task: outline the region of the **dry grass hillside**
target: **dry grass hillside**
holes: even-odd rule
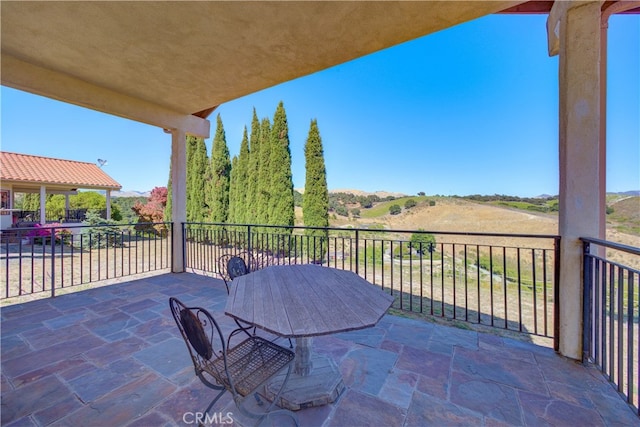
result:
[[[330,226],[337,227],[367,228],[380,225],[389,230],[414,230],[421,229],[437,232],[467,232],[558,235],[558,214],[549,214],[526,211],[449,197],[428,197],[424,198],[410,197],[417,200],[418,204],[414,208],[404,209],[397,215],[390,215],[386,206],[395,203],[404,206],[405,198],[390,202],[384,202],[384,209],[379,209],[381,215],[365,218],[349,218],[330,214]],[[607,240],[635,247],[640,247],[640,197],[630,197],[610,202],[614,212],[607,216]],[[300,208],[296,208],[297,223],[302,225],[302,212]],[[436,201],[434,206],[429,206],[428,200]],[[630,261],[626,255],[619,261]],[[502,243],[509,244],[508,238]]]
[[[398,215],[391,215],[387,213],[373,218],[351,218],[339,217],[331,220],[332,226],[341,226],[350,225],[354,227],[367,227],[373,224],[383,224],[385,229],[400,229],[409,230],[422,229],[432,231],[476,232],[531,234],[557,234],[557,216],[537,214],[472,202],[457,198],[437,197],[426,199],[435,201],[435,206],[431,206],[424,200],[419,201],[416,207],[404,210]]]

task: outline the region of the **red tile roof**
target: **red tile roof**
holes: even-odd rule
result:
[[[0,180],[23,184],[31,183],[35,184],[71,186],[77,188],[90,189],[88,188],[121,190],[121,185],[107,174],[95,164],[86,162],[59,159],[0,151]]]

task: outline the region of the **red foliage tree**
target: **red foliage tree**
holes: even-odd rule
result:
[[[161,224],[164,218],[164,210],[167,200],[168,191],[166,187],[155,187],[151,192],[146,204],[138,202],[131,208],[138,216],[138,223],[135,228],[138,230],[155,230],[157,233],[162,234],[166,233],[167,228],[165,224]]]

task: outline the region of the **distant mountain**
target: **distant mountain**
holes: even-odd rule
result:
[[[392,196],[396,198],[404,197],[408,196],[406,194],[397,192],[391,192],[379,190],[374,192],[368,192],[360,190],[352,189],[336,189],[332,190],[329,190],[329,193],[344,193],[353,194],[357,196],[362,196],[375,195],[383,199],[387,197]]]
[[[146,192],[132,190],[130,191],[120,191],[112,192],[110,197],[150,197],[151,191],[144,191]]]

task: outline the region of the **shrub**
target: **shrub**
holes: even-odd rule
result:
[[[405,203],[405,209],[409,209],[416,206],[417,204],[417,202],[413,199],[407,199]]]
[[[394,204],[389,207],[389,213],[392,215],[396,215],[401,213],[401,208],[398,204]]]
[[[54,228],[55,238],[56,243],[69,244],[72,232],[70,230],[64,227],[59,223],[52,223],[44,226],[37,224],[28,232],[26,236],[32,239],[34,244],[43,244],[50,243],[52,229]]]
[[[91,228],[83,229],[83,238],[86,245],[93,248],[115,247],[119,247],[123,246],[122,241],[122,234],[119,228],[115,225],[115,221],[103,219],[96,210],[89,210],[87,213],[86,218],[83,224],[92,226]]]
[[[393,249],[393,258],[400,259],[410,259],[412,255],[412,251],[410,246],[408,245],[403,245],[405,244],[398,246]]]

